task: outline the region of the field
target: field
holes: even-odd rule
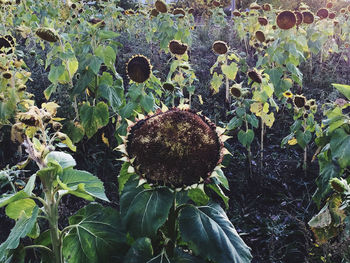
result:
[[[0,263],[34,262],[77,263],[112,262],[135,263],[228,262],[281,263],[311,262],[341,263],[350,262],[350,203],[350,1],[245,1],[214,0],[168,1],[157,0],[144,2],[116,0],[92,1],[64,1],[0,0]]]

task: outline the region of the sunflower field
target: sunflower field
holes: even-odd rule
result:
[[[0,0],[0,263],[186,263],[321,263],[350,263],[350,0],[262,0],[176,0],[101,0],[91,1],[59,0]]]

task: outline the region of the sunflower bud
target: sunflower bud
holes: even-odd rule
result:
[[[346,190],[346,186],[343,181],[344,180],[341,180],[337,178],[333,178],[330,180],[330,184],[332,188],[332,189],[339,193],[344,193]]]

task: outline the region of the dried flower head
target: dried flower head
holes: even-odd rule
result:
[[[19,143],[23,143],[24,139],[24,127],[23,123],[15,123],[11,128],[11,141],[15,142],[14,143],[18,142]]]
[[[5,52],[1,50],[4,49],[9,49],[6,54],[10,54],[14,52],[14,48],[11,44],[9,40],[3,36],[0,36],[0,54],[2,54]]]
[[[181,18],[185,17],[186,13],[185,12],[182,8],[176,8],[175,10],[174,8],[173,15],[179,15],[179,18]]]
[[[166,3],[165,3],[161,0],[157,0],[155,3],[155,7],[158,12],[163,13],[167,13],[168,9]]]
[[[326,8],[322,8],[317,11],[317,16],[321,18],[319,19],[324,19],[328,17],[329,13],[327,9]]]
[[[153,17],[157,17],[159,14],[158,10],[154,8],[154,9],[151,10],[150,16]]]
[[[331,9],[333,7],[333,3],[332,2],[328,2],[326,5],[327,10],[328,9]]]
[[[328,18],[330,19],[334,19],[336,17],[336,13],[334,12],[330,13],[329,12]]]
[[[266,17],[259,17],[258,20],[259,24],[263,26],[266,26],[268,23],[268,21]]]
[[[174,40],[170,41],[168,46],[171,53],[175,55],[184,55],[186,52],[188,48],[189,47],[185,44],[184,44],[177,40]]]
[[[294,13],[290,11],[286,10],[278,14],[277,19],[276,17],[276,22],[279,28],[286,30],[287,30],[294,27],[296,24],[296,17]]]
[[[262,78],[260,74],[261,73],[259,73],[254,69],[253,69],[249,71],[248,72],[247,74],[249,78],[253,80],[252,81],[260,84],[261,82],[262,84]]]
[[[265,42],[266,38],[265,39],[265,34],[261,31],[256,31],[255,36],[257,40],[261,42]]]
[[[11,35],[9,34],[5,35],[4,38],[8,40],[12,47],[14,47],[16,42],[15,38]]]
[[[163,85],[163,87],[166,91],[167,90],[171,92],[174,91],[175,87],[173,83],[169,82],[165,82]]]
[[[58,35],[53,29],[49,28],[38,28],[36,31],[36,35],[42,39],[47,41],[50,42],[57,42],[59,40],[59,36]]]
[[[295,95],[293,100],[294,104],[297,108],[303,108],[305,106],[306,102],[306,98],[304,96],[300,95]]]
[[[241,15],[242,14],[238,11],[240,10],[235,9],[232,13],[235,17],[240,17]]]
[[[344,193],[346,190],[346,185],[345,185],[343,180],[341,180],[338,178],[333,178],[330,180],[330,184],[332,188],[332,189],[339,193]]]
[[[303,19],[303,23],[308,24],[312,24],[314,21],[314,16],[312,12],[308,11],[304,11],[303,13],[302,11]]]
[[[6,79],[11,79],[12,77],[12,73],[10,71],[6,71],[2,73],[2,77]]]
[[[212,48],[215,53],[220,55],[225,54],[228,52],[228,47],[226,43],[227,42],[221,41],[215,41],[212,46]]]
[[[231,93],[234,97],[239,98],[242,96],[242,91],[239,87],[233,86],[230,90]]]
[[[255,2],[254,2],[250,4],[249,9],[256,10],[260,10],[261,8],[261,6]]]
[[[262,5],[262,9],[265,11],[271,11],[272,10],[272,6],[270,4],[266,3]]]
[[[303,21],[303,16],[301,12],[297,11],[294,12],[294,13],[296,17],[296,26],[300,25]]]
[[[204,181],[209,178],[216,167],[222,160],[223,145],[217,132],[214,124],[204,117],[191,111],[175,108],[165,111],[160,111],[156,114],[141,120],[129,127],[129,133],[126,139],[125,146],[125,154],[139,176],[151,183],[159,185],[165,185],[176,188],[190,186]]]
[[[133,81],[137,83],[142,83],[146,81],[150,78],[152,70],[152,67],[148,58],[142,55],[134,55],[128,62],[126,68],[127,74],[129,78]]]

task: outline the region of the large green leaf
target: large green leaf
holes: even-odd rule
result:
[[[101,128],[108,124],[109,116],[108,108],[107,104],[103,102],[99,102],[96,106],[90,106],[89,103],[84,103],[80,109],[80,113],[81,121],[85,131],[86,135],[90,138]]]
[[[12,249],[16,249],[18,246],[21,238],[23,238],[29,233],[30,233],[34,226],[35,225],[38,214],[39,209],[37,205],[34,209],[31,217],[27,217],[25,213],[23,212],[22,214],[16,223],[16,224],[12,229],[6,241],[0,245],[0,262],[4,262],[4,260],[6,257],[7,252]]]
[[[123,263],[143,263],[152,258],[153,252],[152,244],[150,239],[145,237],[136,240],[132,245],[125,257]]]
[[[80,263],[117,262],[112,260],[113,257],[120,257],[125,254],[127,249],[126,242],[126,237],[119,214],[116,210],[109,207],[103,207],[98,204],[91,204],[81,209],[74,215],[69,218],[69,223],[73,228],[63,240],[63,254],[69,263]]]
[[[350,99],[350,85],[338,84],[332,84],[338,91],[339,89],[339,93],[340,91],[349,101]]]
[[[113,111],[117,111],[122,104],[124,90],[123,89],[121,86],[110,86],[105,84],[101,84],[103,85],[100,85],[98,91],[98,95],[102,97],[107,100],[110,106],[112,107]]]
[[[45,162],[47,163],[54,162],[52,163],[57,163],[64,169],[68,168],[73,167],[77,164],[76,163],[73,157],[69,154],[63,152],[55,151],[51,151],[45,158]]]
[[[29,218],[31,216],[33,211],[36,206],[36,204],[34,200],[27,198],[25,199],[18,200],[16,201],[11,203],[7,206],[5,211],[7,216],[11,218],[17,220],[21,215],[23,211]]]
[[[116,53],[113,48],[109,46],[105,47],[104,46],[100,46],[95,49],[95,54],[102,59],[103,59],[104,64],[108,67],[113,67],[116,59]]]
[[[198,207],[192,206],[187,206],[181,210],[179,225],[183,240],[189,243],[191,248],[195,253],[218,263],[237,262],[241,263],[250,262],[252,257],[249,248],[240,237],[222,209],[219,205],[213,203],[207,206]]]
[[[133,187],[136,182],[132,182],[131,186],[125,186],[123,193],[122,193],[120,202],[121,208],[121,212],[123,216],[123,221],[126,226],[128,231],[135,237],[142,237],[146,236],[151,237],[155,236],[158,229],[164,224],[167,219],[169,211],[173,203],[174,197],[173,193],[167,188],[163,187],[152,189],[144,189],[141,187],[137,188]]]
[[[338,129],[333,132],[330,143],[330,146],[332,154],[332,158],[335,158],[338,162],[341,168],[345,168],[350,166],[350,134],[346,133],[344,129]]]
[[[69,191],[69,193],[82,198],[93,201],[95,197],[105,201],[109,201],[105,194],[103,183],[99,178],[86,171],[82,171],[73,169],[65,169],[61,176],[60,174],[60,179],[59,183],[62,188]]]

